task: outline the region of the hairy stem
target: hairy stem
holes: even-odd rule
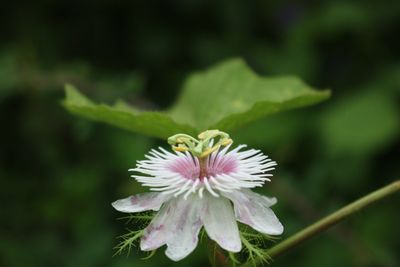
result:
[[[400,191],[400,179],[363,197],[357,200],[335,212],[318,221],[297,233],[276,245],[267,251],[267,253],[271,258],[275,258],[306,240],[324,231],[356,212],[366,207],[371,204],[397,192]],[[243,267],[248,265],[246,263]]]

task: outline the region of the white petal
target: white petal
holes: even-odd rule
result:
[[[148,192],[150,193],[144,193],[128,197],[128,198],[118,200],[112,203],[112,206],[117,210],[121,212],[131,213],[144,211],[148,210],[152,210],[156,211],[160,209],[161,205],[169,198],[172,196],[168,195],[164,195],[159,193]]]
[[[204,194],[204,199],[206,203],[204,208],[203,221],[205,229],[208,235],[211,239],[215,241],[224,249],[233,252],[239,252],[241,249],[241,242],[240,238],[237,224],[234,215],[232,206],[228,199],[222,197],[218,198],[212,196],[208,194]]]
[[[177,209],[177,205],[176,198],[173,198],[164,204],[148,226],[144,229],[144,234],[141,239],[140,245],[141,251],[151,251],[156,249],[162,246],[166,243],[169,238],[171,234],[170,228],[171,224],[171,214]]]
[[[283,227],[274,213],[269,207],[276,203],[276,198],[268,198],[252,191],[247,189],[241,189],[243,190],[226,193],[223,193],[224,196],[228,198],[234,203],[234,207],[236,218],[241,222],[246,224],[250,226],[256,230],[263,233],[273,235],[280,235],[283,231]]]
[[[165,253],[169,258],[175,261],[179,261],[187,256],[196,248],[198,241],[198,235],[202,225],[201,216],[201,212],[204,200],[200,198],[196,195],[186,198],[182,197],[177,200],[179,202],[175,211],[171,214],[172,218],[171,233],[170,239],[166,242],[168,247]]]

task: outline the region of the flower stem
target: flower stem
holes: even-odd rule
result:
[[[366,207],[371,204],[380,200],[399,191],[400,191],[400,179],[367,195],[355,201],[333,213],[320,220],[309,226],[283,241],[271,248],[272,249],[267,250],[267,254],[272,258],[274,258],[295,247],[304,241],[324,231],[356,212]],[[243,267],[249,264],[244,264]]]

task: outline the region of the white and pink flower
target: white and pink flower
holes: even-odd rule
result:
[[[116,201],[112,204],[115,209],[122,212],[131,213],[153,210],[158,212],[144,231],[140,244],[141,251],[151,251],[167,244],[166,254],[169,258],[175,261],[181,260],[192,252],[197,245],[199,232],[203,226],[209,237],[225,250],[232,252],[239,252],[242,247],[237,221],[248,225],[259,232],[270,235],[280,235],[283,231],[283,226],[270,208],[277,202],[276,198],[269,198],[251,191],[249,188],[260,187],[273,175],[267,172],[272,171],[277,164],[266,156],[260,151],[255,149],[241,150],[247,146],[241,145],[229,151],[231,143],[225,141],[225,147],[219,143],[211,149],[214,140],[210,138],[210,142],[206,142],[206,150],[211,152],[201,157],[194,156],[190,149],[177,149],[185,152],[176,151],[172,153],[162,148],[152,150],[145,156],[146,160],[138,161],[136,168],[129,170],[137,173],[131,176],[144,186],[150,187],[151,192],[136,195]]]

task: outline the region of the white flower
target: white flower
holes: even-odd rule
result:
[[[138,161],[136,168],[129,170],[139,173],[131,176],[144,186],[148,186],[152,192],[140,194],[116,201],[112,204],[115,209],[122,212],[132,213],[153,210],[158,212],[144,231],[140,244],[141,250],[146,251],[154,250],[167,244],[166,256],[175,261],[181,260],[192,252],[197,245],[199,232],[203,226],[209,237],[225,250],[238,253],[242,247],[237,221],[248,225],[259,232],[270,235],[280,235],[283,231],[283,227],[270,207],[277,202],[276,198],[269,198],[251,191],[250,188],[262,186],[273,175],[267,172],[272,171],[277,164],[259,151],[254,149],[242,150],[246,145],[241,145],[229,151],[231,140],[224,137],[213,148],[214,134],[200,140],[193,141],[202,146],[201,152],[193,153],[193,146],[182,145],[182,140],[178,139],[179,146],[174,146],[175,150],[185,151],[172,153],[162,148],[150,151],[145,160]],[[193,155],[202,154],[201,158]]]

